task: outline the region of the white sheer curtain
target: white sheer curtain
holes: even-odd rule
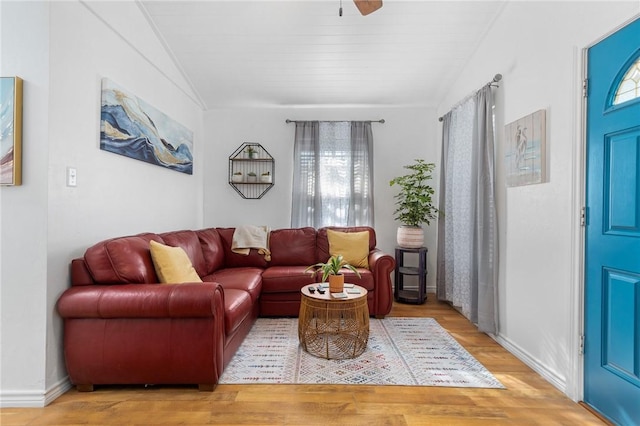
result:
[[[438,299],[449,301],[455,306],[482,331],[492,333],[497,331],[497,222],[494,193],[494,145],[492,88],[488,85],[453,109],[443,117],[443,142],[440,197],[440,206],[444,213],[439,222],[437,293]]]
[[[373,140],[370,122],[297,122],[294,151],[294,169],[291,227],[311,226],[317,228],[325,226],[347,226],[374,225],[373,195]]]

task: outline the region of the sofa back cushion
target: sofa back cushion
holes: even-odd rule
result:
[[[158,280],[150,253],[149,245],[151,240],[162,243],[164,242],[158,234],[145,233],[131,236],[116,238],[100,242],[86,250],[84,259],[88,269],[96,284],[154,283],[158,283]]]
[[[224,267],[224,252],[223,243],[218,231],[214,228],[208,228],[206,229],[196,231],[201,244],[203,254],[206,264],[206,273],[200,275],[203,277],[213,273],[213,272]]]
[[[369,231],[369,251],[373,250],[377,245],[375,231],[373,228],[365,226],[355,226],[353,227],[325,227],[318,230],[317,235],[317,255],[316,262],[326,262],[330,256],[329,243],[327,235],[327,229],[340,232],[356,232]]]
[[[195,231],[188,230],[184,230],[180,231],[176,231],[160,234],[166,245],[174,247],[180,247],[186,252],[195,270],[200,277],[207,275],[209,273],[199,238]]]
[[[265,268],[267,265],[264,255],[258,253],[257,249],[251,249],[249,254],[245,255],[234,253],[231,249],[235,228],[216,228],[221,238],[224,252],[224,257],[225,267],[254,267]]]
[[[271,253],[271,257],[270,266],[309,266],[316,263],[316,230],[311,227],[303,227],[305,228],[285,229],[280,229],[271,231],[269,239],[269,246]]]

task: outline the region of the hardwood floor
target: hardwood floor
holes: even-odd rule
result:
[[[7,408],[0,410],[0,425],[150,425],[155,424],[180,425],[303,425],[326,424],[367,425],[419,425],[426,424],[449,425],[595,425],[605,424],[582,406],[573,402],[529,368],[472,325],[448,305],[436,302],[434,295],[430,295],[425,305],[394,304],[391,316],[422,316],[433,317],[506,386],[507,390],[425,387],[381,386],[291,385],[219,385],[214,392],[199,392],[196,387],[98,387],[92,393],[79,393],[74,388],[45,408]]]

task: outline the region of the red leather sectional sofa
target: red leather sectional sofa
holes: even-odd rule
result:
[[[58,311],[64,320],[64,355],[70,379],[80,391],[91,391],[96,384],[198,384],[201,390],[214,390],[220,376],[244,339],[258,316],[298,316],[301,286],[319,281],[304,271],[308,266],[329,259],[329,247],[326,228],[279,229],[271,231],[269,242],[272,260],[268,261],[254,249],[248,256],[232,253],[231,246],[234,228],[210,228],[196,231],[186,230],[158,234],[148,233],[105,240],[87,249],[83,258],[74,259],[71,264],[71,287],[62,294],[58,302]],[[369,227],[332,228],[344,232],[369,231],[369,269],[359,269],[361,279],[345,269],[346,281],[360,285],[367,289],[370,314],[380,318],[388,314],[392,305],[391,273],[395,266],[394,258],[376,248],[375,231]],[[175,285],[159,285],[149,248],[150,240],[185,249],[203,283],[187,283]]]

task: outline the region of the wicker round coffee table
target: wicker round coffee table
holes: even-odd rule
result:
[[[335,294],[330,293],[328,287],[324,287],[324,294],[320,294],[316,289],[312,294],[310,288],[316,288],[322,284],[305,285],[301,290],[301,302],[298,326],[299,339],[303,349],[307,352],[315,356],[328,359],[341,359],[354,358],[363,353],[367,345],[369,334],[369,313],[367,301],[367,290],[357,285],[346,284],[342,298],[338,298]]]

